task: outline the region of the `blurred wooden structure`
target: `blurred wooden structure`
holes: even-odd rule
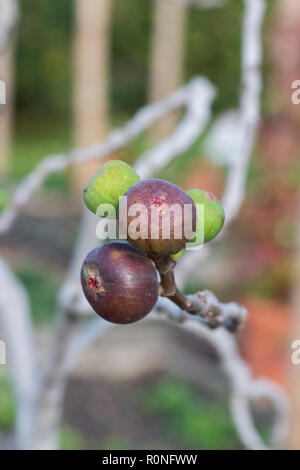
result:
[[[160,100],[175,90],[181,85],[183,78],[184,40],[185,19],[186,7],[182,4],[178,4],[161,0],[155,0],[154,13],[154,21],[152,37],[152,47],[151,58],[149,99],[151,102]],[[158,141],[172,130],[177,120],[176,113],[168,116],[152,128],[152,134],[153,140]]]
[[[298,132],[293,132],[293,128],[298,128],[300,121],[300,106],[292,103],[291,98],[293,92],[292,85],[293,81],[300,78],[299,44],[300,40],[300,2],[292,0],[279,0],[276,13],[275,25],[271,39],[270,48],[275,61],[275,66],[274,83],[277,94],[276,111],[282,113],[291,129],[291,134],[294,140],[294,151],[298,152],[299,137]],[[300,449],[300,366],[293,365],[291,361],[292,349],[287,350],[287,356],[290,362],[290,380],[289,385],[291,396],[291,405],[292,413],[291,432],[289,444],[290,449]],[[293,316],[290,329],[290,345],[295,340],[300,338],[300,226],[298,223],[298,233],[294,259],[294,285],[292,291],[292,298]],[[298,208],[298,220],[299,222],[300,211]],[[296,198],[294,210],[296,214]],[[288,159],[288,154],[284,156]]]
[[[281,111],[287,111],[299,124],[300,120],[300,107],[291,103],[291,96],[294,90],[291,88],[293,82],[300,79],[299,45],[300,41],[300,3],[294,0],[279,0],[276,13],[275,24],[270,40],[270,44],[269,48],[274,59],[274,73],[273,75],[274,85],[279,93],[271,96],[275,98],[275,106]]]
[[[74,123],[75,145],[79,147],[95,143],[103,138],[108,131],[109,95],[108,87],[110,44],[110,21],[112,0],[76,0],[74,44]],[[73,173],[73,181],[75,190],[81,191],[87,180],[100,167],[96,161],[77,166]]]
[[[6,95],[6,104],[0,104],[0,177],[1,180],[5,178],[9,172],[10,162],[11,141],[13,128],[13,118],[14,84],[14,45],[12,41],[7,48],[0,52],[0,80],[5,81]]]

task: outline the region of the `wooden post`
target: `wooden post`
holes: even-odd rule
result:
[[[184,43],[185,15],[186,7],[182,4],[178,4],[162,0],[155,0],[154,15],[154,22],[152,38],[151,69],[150,79],[149,100],[154,101],[160,100],[175,90],[181,85],[183,76]],[[177,120],[177,115],[173,114],[163,119],[164,120],[153,127],[152,136],[155,140],[158,140],[170,132],[173,128]]]
[[[112,0],[76,0],[76,16],[74,66],[75,81],[74,86],[74,122],[75,146],[83,146],[95,143],[103,138],[108,131],[109,95],[108,85],[109,69],[110,35],[110,19]],[[95,162],[78,166],[73,173],[74,188],[81,191],[88,179],[99,167],[99,163]]]
[[[0,80],[3,80],[5,84],[6,98],[6,104],[0,104],[0,179],[3,180],[7,177],[10,166],[10,160],[11,144],[13,125],[13,108],[14,86],[14,46],[12,42],[7,48],[0,53]]]

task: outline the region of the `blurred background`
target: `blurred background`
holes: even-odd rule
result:
[[[157,176],[168,179],[186,189],[198,187],[222,196],[227,161],[234,135],[228,136],[224,150],[213,148],[210,131],[217,118],[229,119],[238,105],[240,74],[240,57],[243,2],[239,0],[226,0],[223,6],[213,6],[207,1],[204,8],[165,1],[139,0],[21,0],[20,17],[9,45],[0,56],[0,78],[7,82],[8,104],[0,112],[0,203],[3,208],[16,186],[44,156],[100,141],[115,127],[124,123],[143,105],[163,98],[196,75],[206,75],[218,89],[212,120],[204,135]],[[295,0],[269,0],[263,29],[264,49],[262,109],[263,117],[247,180],[247,196],[238,217],[214,250],[205,272],[196,272],[186,285],[186,292],[204,288],[212,289],[223,301],[238,300],[249,308],[249,321],[238,338],[243,355],[249,363],[255,376],[263,375],[282,385],[290,393],[295,421],[288,446],[300,449],[300,366],[291,366],[291,341],[300,339],[299,280],[294,274],[300,259],[299,219],[300,159],[299,107],[291,102],[291,83],[300,78],[300,3]],[[116,328],[85,353],[69,381],[66,394],[60,445],[61,449],[242,449],[231,420],[228,407],[228,386],[221,373],[216,353],[209,347],[175,328],[154,323]],[[57,291],[64,277],[78,230],[81,214],[81,191],[89,176],[100,166],[94,163],[49,178],[18,219],[12,231],[0,241],[1,253],[28,290],[39,343],[42,349],[49,339]],[[16,408],[6,366],[0,368],[0,449],[9,446]],[[172,130],[181,115],[174,115],[164,120],[125,149],[112,156],[133,163],[140,154]],[[259,429],[267,436],[271,418],[269,411],[260,409],[256,416]]]

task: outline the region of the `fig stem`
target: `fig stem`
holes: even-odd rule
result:
[[[182,310],[193,315],[199,315],[206,321],[208,326],[213,330],[223,324],[227,330],[233,332],[237,331],[243,322],[243,317],[229,315],[225,318],[221,308],[218,305],[217,300],[212,294],[207,291],[197,293],[193,295],[184,295],[177,287],[174,274],[174,269],[176,265],[176,262],[172,260],[170,256],[165,256],[161,257],[152,257],[153,260],[160,275],[160,295],[166,297],[175,304]]]
[[[197,308],[197,303],[188,296],[185,296],[178,288],[176,284],[174,273],[174,269],[176,265],[176,261],[172,260],[170,256],[161,256],[151,257],[155,264],[160,275],[162,293],[161,295],[168,298],[177,305],[183,310],[189,313],[194,314],[199,313],[199,308]]]
[[[154,255],[150,257],[154,262],[160,274],[168,274],[169,272],[173,272],[174,269],[176,265],[176,261],[172,260],[172,258],[171,257],[167,255],[163,256],[154,256]]]

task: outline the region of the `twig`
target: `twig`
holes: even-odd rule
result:
[[[227,303],[221,303],[212,292],[205,290],[192,295],[184,295],[178,288],[175,281],[174,268],[176,264],[169,256],[153,259],[160,274],[161,286],[161,295],[167,298],[175,304],[182,310],[190,314],[200,316],[209,328],[214,329],[222,326],[232,333],[237,331],[244,323],[247,316],[247,312],[246,308],[234,302]]]

